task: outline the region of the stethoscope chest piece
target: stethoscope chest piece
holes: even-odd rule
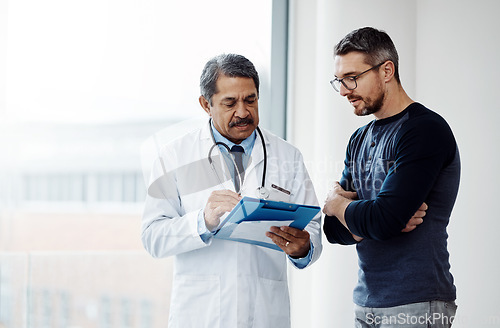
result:
[[[262,186],[258,188],[259,197],[262,199],[266,199],[268,198],[270,194],[267,188],[266,188]]]

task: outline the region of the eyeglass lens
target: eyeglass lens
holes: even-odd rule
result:
[[[351,90],[355,89],[357,87],[356,80],[354,77],[348,77],[341,79],[342,80],[336,79],[332,80],[331,83],[332,87],[338,92],[340,92],[341,84],[343,84],[346,89]]]

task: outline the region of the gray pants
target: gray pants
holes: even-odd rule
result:
[[[355,328],[394,328],[398,327],[425,328],[450,328],[454,319],[457,307],[454,301],[445,302],[443,301],[432,301],[428,302],[414,303],[400,306],[385,308],[371,308],[355,305]]]

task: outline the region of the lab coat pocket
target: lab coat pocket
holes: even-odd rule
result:
[[[269,190],[269,195],[268,199],[271,200],[275,201],[288,202],[290,201],[290,191],[289,191],[274,184],[272,184],[270,189]]]
[[[262,327],[285,328],[290,328],[290,303],[288,291],[287,282],[267,279],[263,278],[259,278],[259,282],[257,288],[254,321],[254,327],[258,328]]]
[[[176,328],[190,328],[209,327],[211,328],[220,326],[220,280],[219,276],[178,275],[174,278],[169,325],[169,327]]]

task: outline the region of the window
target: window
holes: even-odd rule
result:
[[[140,154],[142,143],[155,132],[176,123],[206,115],[198,104],[200,73],[206,61],[221,52],[242,53],[255,64],[261,78],[261,123],[284,137],[286,45],[286,1],[255,0],[251,3],[231,0],[190,0],[186,1],[134,0],[12,0],[0,6],[0,143],[4,151],[0,167],[0,326],[27,327],[164,327],[168,317],[171,269],[171,260],[153,260],[141,247],[139,226],[145,191]]]

